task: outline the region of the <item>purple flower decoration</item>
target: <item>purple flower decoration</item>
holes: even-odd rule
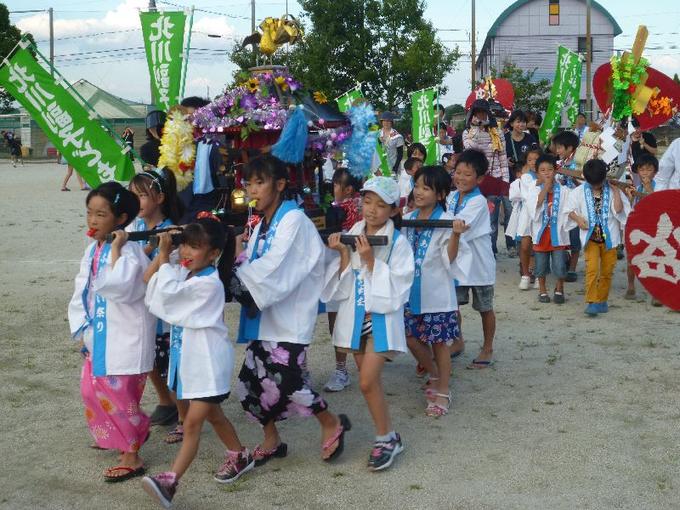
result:
[[[240,107],[246,110],[252,110],[256,108],[257,106],[257,101],[256,99],[253,95],[249,94],[245,94],[241,99],[240,103]]]

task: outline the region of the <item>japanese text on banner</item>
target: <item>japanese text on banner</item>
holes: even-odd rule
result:
[[[181,84],[183,49],[186,15],[182,12],[141,12],[140,16],[150,76],[154,104],[163,111],[167,111],[174,105],[178,104]]]
[[[0,83],[29,113],[55,147],[92,188],[103,182],[111,180],[128,181],[134,174],[134,169],[131,159],[125,155],[128,149],[121,146],[108,134],[97,120],[95,115],[90,113],[60,84],[39,64],[28,50],[21,48],[0,67]]]
[[[539,137],[542,143],[547,143],[548,139],[555,133],[561,119],[561,112],[565,108],[570,123],[574,123],[579,110],[581,83],[581,60],[578,54],[560,46],[558,50],[557,66],[549,103],[544,120],[539,131]]]
[[[412,125],[413,141],[421,143],[426,147],[427,153],[427,158],[425,163],[428,165],[437,164],[437,141],[434,134],[435,118],[435,109],[434,104],[437,92],[436,88],[431,88],[416,92],[411,95],[412,107]]]

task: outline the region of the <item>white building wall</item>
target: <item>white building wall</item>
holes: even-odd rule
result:
[[[578,50],[578,37],[585,37],[586,29],[586,3],[578,0],[560,0],[560,25],[550,27],[548,16],[548,0],[534,0],[517,9],[508,16],[497,30],[497,36],[490,39],[487,51],[478,64],[477,69],[480,76],[488,75],[492,67],[500,70],[508,59],[525,71],[536,69],[535,78],[553,80],[555,72],[558,46],[562,45],[574,51]],[[591,32],[593,43],[593,56],[592,73],[602,64],[608,62],[613,52],[613,26],[607,17],[596,8],[591,9]],[[584,60],[581,98],[585,100],[585,62]]]

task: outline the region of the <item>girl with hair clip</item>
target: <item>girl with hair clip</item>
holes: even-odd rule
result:
[[[165,168],[158,171],[148,170],[135,175],[130,183],[129,188],[139,199],[140,207],[137,217],[125,230],[132,232],[162,229],[177,224],[182,214],[182,205],[178,198],[175,177],[172,172]],[[156,343],[154,367],[149,376],[158,396],[158,404],[151,416],[151,425],[171,425],[178,420],[178,409],[167,387],[165,380],[167,376],[170,326],[159,319],[156,328]],[[174,443],[182,440],[182,409],[180,409],[179,425],[167,435],[165,442]],[[158,248],[154,248],[148,241],[138,241],[151,261],[158,255]]]
[[[71,333],[75,339],[81,339],[84,362],[81,377],[81,389],[87,423],[98,449],[117,450],[121,455],[117,465],[106,470],[103,476],[107,482],[120,482],[144,473],[144,464],[138,453],[149,434],[149,417],[139,409],[147,374],[153,368],[155,319],[148,312],[144,303],[145,285],[142,277],[150,261],[139,244],[126,242],[128,234],[122,229],[131,222],[139,210],[139,202],[136,196],[116,182],[106,182],[90,192],[86,198],[88,234],[94,240],[85,250],[75,282],[75,290],[67,310]],[[105,241],[110,233],[115,237],[110,244]]]
[[[219,483],[232,483],[254,467],[254,461],[249,451],[243,447],[233,426],[223,413],[221,403],[228,398],[234,363],[234,350],[224,323],[225,287],[219,275],[230,274],[233,261],[233,236],[227,234],[219,219],[211,213],[201,211],[195,221],[182,229],[178,250],[179,264],[171,263],[172,240],[170,232],[160,234],[159,254],[145,275],[149,280],[146,302],[151,312],[171,325],[171,343],[168,385],[175,394],[179,402],[185,402],[184,440],[170,471],[142,479],[144,489],[164,507],[169,508],[180,480],[197,455],[203,422],[208,421],[226,448],[225,460],[213,478]]]
[[[315,226],[294,201],[284,199],[288,181],[285,163],[269,155],[254,159],[244,169],[247,193],[263,217],[250,236],[246,250],[236,258],[240,263],[234,273],[229,290],[242,307],[239,329],[239,343],[247,343],[244,363],[239,373],[236,391],[247,416],[261,424],[265,438],[252,452],[257,466],[273,458],[287,456],[287,446],[280,438],[276,422],[295,415],[315,416],[321,426],[321,456],[326,462],[336,458],[343,452],[345,432],[352,427],[346,415],[336,416],[328,411],[326,401],[311,388],[307,362],[308,347],[313,337],[324,276],[324,248]],[[243,247],[237,242],[237,251]]]

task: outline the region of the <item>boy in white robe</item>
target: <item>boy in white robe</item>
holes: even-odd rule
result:
[[[610,186],[606,180],[608,166],[601,160],[593,159],[584,164],[583,173],[586,182],[572,191],[570,195],[569,213],[570,223],[580,228],[580,240],[584,249],[586,266],[585,287],[586,314],[592,317],[608,312],[608,298],[613,273],[617,259],[617,248],[621,240],[621,226],[625,223],[631,205],[618,188]]]
[[[570,189],[557,181],[555,177],[556,161],[552,155],[543,155],[537,159],[538,177],[540,184],[533,189],[527,202],[527,210],[531,215],[531,224],[530,228],[536,265],[535,274],[539,282],[539,303],[549,303],[550,299],[546,287],[546,274],[552,272],[557,279],[553,299],[554,303],[561,304],[565,303],[564,292],[564,283],[566,276],[566,251],[569,247],[569,231],[566,227],[569,222],[568,215],[569,211],[568,204]]]
[[[470,292],[473,298],[472,306],[481,316],[484,339],[481,351],[467,368],[480,369],[486,368],[491,364],[496,324],[493,306],[494,287],[496,278],[496,263],[491,244],[491,224],[489,210],[486,199],[481,193],[479,186],[487,172],[489,163],[483,152],[473,149],[467,149],[459,157],[454,175],[455,191],[451,193],[447,201],[449,210],[454,213],[454,218],[463,220],[469,228],[460,238],[471,248],[464,253],[459,253],[456,264],[460,269],[457,279],[456,292],[459,305],[468,304]]]

